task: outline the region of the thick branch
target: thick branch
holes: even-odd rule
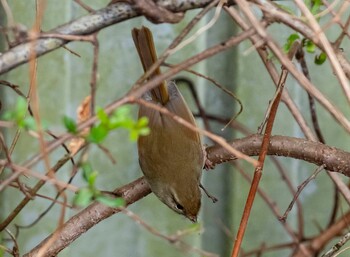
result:
[[[349,153],[337,148],[328,146],[318,142],[313,142],[308,140],[283,136],[272,136],[270,142],[268,151],[268,155],[275,155],[294,158],[302,160],[319,165],[325,164],[326,165],[325,169],[329,171],[338,172],[350,177],[350,153]],[[249,156],[258,156],[262,141],[262,136],[258,135],[251,135],[251,136],[233,141],[232,146],[238,150]],[[223,149],[221,146],[213,146],[207,148],[207,155],[209,160],[216,164],[236,159],[236,158]]]
[[[63,25],[48,32],[51,34],[76,35],[84,35],[91,34],[116,23],[139,16],[135,9],[125,2],[119,2],[92,13],[90,13],[71,22]],[[23,43],[5,52],[0,55],[0,75],[24,63],[28,62],[31,55],[30,52],[34,50],[38,57],[50,52],[70,42],[61,38],[42,38],[35,41],[36,43],[30,42]],[[158,1],[157,4],[171,11],[182,12],[192,9],[201,8],[207,5],[211,1],[207,0],[194,1],[186,0],[175,0],[171,1]]]
[[[41,256],[55,256],[76,239],[95,225],[114,214],[120,212],[120,209],[111,208],[99,203],[95,202],[85,209],[68,220],[62,227],[57,229],[54,233],[41,242],[38,246],[33,249],[28,253],[23,256],[26,257],[31,257],[38,256],[38,254],[42,249],[46,248],[46,251]],[[125,199],[127,205],[129,205],[148,195],[151,191],[148,184],[143,177],[142,177],[114,191],[118,195],[119,195]]]
[[[295,158],[307,161],[318,165],[325,164],[328,170],[342,173],[350,177],[350,153],[318,143],[302,139],[280,136],[272,136],[270,142],[268,153],[270,155],[277,155]],[[55,256],[66,247],[81,235],[98,223],[116,213],[121,211],[98,203],[94,203],[74,216],[53,234],[40,243],[40,244],[24,256],[27,257],[37,256],[39,251],[49,246],[41,256],[46,257]],[[116,194],[124,198],[128,206],[139,200],[151,192],[149,187],[144,178],[139,178],[133,182],[120,188],[115,190]],[[258,135],[254,135],[231,142],[232,146],[248,155],[258,155],[261,148],[262,136]],[[208,158],[213,164],[217,164],[235,159],[230,153],[220,146],[207,147]]]

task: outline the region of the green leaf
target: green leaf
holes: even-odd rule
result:
[[[139,127],[147,127],[149,123],[149,121],[148,117],[144,117],[146,116],[142,117],[137,121],[139,122],[137,122]]]
[[[91,176],[91,173],[92,175],[94,171],[90,163],[86,162],[85,162],[81,164],[81,167],[83,171],[83,177],[85,181],[88,181],[90,176]]]
[[[327,57],[327,56],[323,51],[321,54],[317,56],[316,54],[315,59],[314,61],[316,63],[314,64],[321,65],[326,61]]]
[[[113,198],[102,195],[100,195],[96,197],[96,200],[101,203],[107,206],[115,208],[118,207],[123,207],[127,204],[126,203],[124,199],[119,197],[117,198]]]
[[[126,117],[113,117],[112,119],[111,117],[110,129],[122,128],[129,129],[133,128],[134,126],[135,121],[133,119]]]
[[[316,49],[316,45],[311,41],[307,39],[306,39],[304,43],[305,45],[306,51],[310,53],[314,53]]]
[[[292,35],[291,33],[287,39],[287,42],[284,44],[283,49],[285,53],[288,53],[292,45],[296,40],[300,39],[300,37],[297,33],[293,33]]]
[[[320,8],[322,5],[322,4],[321,0],[313,0],[312,2],[312,6],[311,10],[310,10],[313,15],[317,14],[319,12]]]
[[[107,125],[108,127],[108,125],[110,121],[109,122],[109,118],[108,116],[104,110],[104,109],[98,107],[97,110],[97,116],[101,122],[101,123]]]
[[[19,124],[21,124],[22,125],[18,125],[26,130],[30,130],[37,131],[37,126],[36,122],[33,117],[29,116],[28,116],[19,123]]]
[[[150,134],[150,128],[149,127],[145,127],[140,129],[139,128],[138,134],[139,132],[139,136],[146,136]]]
[[[77,125],[75,121],[75,120],[67,116],[64,116],[63,120],[65,127],[69,133],[76,134],[77,132]]]
[[[121,106],[111,115],[110,120],[109,129],[115,129],[121,127],[127,128],[129,127],[131,128],[132,127],[134,122],[132,118],[130,116],[130,108],[127,106]]]
[[[129,137],[131,141],[136,141],[138,139],[139,135],[139,131],[135,129],[131,129],[129,132],[129,134],[130,132]]]
[[[128,130],[129,128],[130,136],[130,140],[132,141],[136,141],[140,135],[147,135],[150,133],[150,129],[147,127],[148,123],[148,118],[146,117],[142,117],[135,123],[132,119],[132,123],[134,123],[129,125],[132,127],[127,127]]]
[[[89,142],[96,143],[101,143],[107,136],[109,131],[108,130],[103,124],[100,124],[96,126],[91,128],[90,132],[87,137],[87,139]]]
[[[15,107],[11,110],[6,111],[2,116],[2,119],[16,122],[19,126],[20,122],[22,127],[24,126],[22,122],[26,115],[28,107],[27,102],[25,99],[26,98],[19,97],[17,99]]]
[[[121,117],[129,117],[130,115],[130,107],[128,106],[124,106],[126,105],[122,106],[115,110],[115,113],[114,111],[113,115]]]
[[[16,120],[18,121],[23,120],[27,112],[28,106],[27,101],[23,98],[21,97],[17,99],[17,101],[15,111]]]
[[[6,120],[12,121],[16,123],[18,127],[26,130],[30,130],[37,131],[38,129],[37,123],[33,117],[29,115],[27,116],[28,105],[26,100],[24,99],[26,98],[18,98],[16,104],[15,108],[11,110],[5,112],[2,116],[3,119]],[[43,120],[41,122],[41,126],[42,130],[47,130],[48,126],[47,121]]]
[[[73,204],[79,206],[84,207],[88,205],[93,199],[94,194],[92,190],[88,188],[83,188],[78,191],[73,200]]]
[[[83,177],[85,181],[89,184],[90,188],[94,189],[95,182],[98,175],[98,172],[94,170],[90,164],[86,162],[81,165],[83,172]]]
[[[94,172],[89,175],[91,176],[89,176],[87,181],[89,185],[91,188],[95,188],[95,184],[98,174],[97,170],[96,172],[95,170]]]

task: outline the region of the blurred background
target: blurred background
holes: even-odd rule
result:
[[[239,224],[250,183],[238,172],[241,168],[252,177],[254,168],[242,161],[237,161],[235,166],[229,163],[219,165],[213,170],[203,172],[203,184],[211,194],[220,200],[215,204],[204,196],[198,225],[194,225],[183,217],[172,212],[152,194],[130,206],[130,210],[140,216],[143,221],[165,235],[173,235],[181,231],[186,234],[182,239],[196,247],[223,256],[229,256]],[[131,28],[147,25],[153,32],[159,56],[172,41],[200,10],[187,11],[185,18],[177,25],[164,24],[154,25],[144,18],[136,18],[108,27],[98,33],[99,49],[96,105],[102,107],[123,96],[143,73],[131,36]],[[93,54],[93,45],[87,42],[70,42],[67,47],[80,55],[80,58],[62,47],[38,59],[38,89],[40,100],[40,114],[54,134],[66,132],[62,120],[65,115],[75,118],[77,109],[81,102],[89,93]],[[193,69],[214,79],[237,96],[242,102],[244,108],[235,123],[243,125],[248,133],[255,133],[263,120],[268,103],[273,97],[275,88],[262,62],[248,40],[236,47],[232,48],[192,67]],[[119,213],[100,223],[79,238],[58,256],[138,256],[142,257],[157,256],[201,256],[196,252],[172,244],[150,233],[125,214]],[[89,159],[94,169],[99,172],[97,183],[100,190],[111,190],[134,180],[142,175],[138,162],[136,143],[130,142],[127,132],[120,130],[112,133],[104,144],[118,162],[114,165],[99,148],[93,146],[90,150]],[[243,253],[261,247],[291,242],[289,235],[261,197],[257,195],[243,245]],[[311,236],[328,222],[334,199],[334,187],[328,177],[323,172],[305,188],[300,197],[303,207],[306,237]],[[182,71],[172,79],[183,78],[193,83],[203,106],[209,114],[228,120],[238,111],[237,101],[224,93],[207,80]],[[216,24],[192,43],[173,55],[167,62],[174,64],[234,35],[239,31],[227,13],[223,12]],[[18,239],[21,255],[27,252],[56,229],[61,206],[56,206],[35,225],[20,229]],[[312,54],[305,57],[309,64],[312,82],[349,115],[349,108],[341,90],[334,86],[337,82],[328,62],[321,66],[314,66]],[[261,187],[282,214],[292,199],[291,193],[287,190],[275,165],[268,158],[261,183]],[[47,31],[88,13],[71,0],[54,1],[48,0],[42,25],[43,31]],[[333,126],[334,120],[317,105],[320,115],[320,125],[327,143],[349,151],[350,146],[345,138],[346,134],[340,126]],[[301,161],[277,157],[295,188],[313,173],[316,167]],[[29,203],[8,228],[15,234],[15,225],[29,225],[49,206],[49,200],[38,197]],[[273,134],[297,137],[305,137],[285,106],[281,104],[278,113]],[[31,29],[35,20],[35,1],[9,1],[15,22]],[[38,141],[26,133],[22,133],[12,156],[14,162],[23,162],[39,151]],[[0,217],[3,221],[24,196],[14,188],[6,188],[0,195]],[[310,120],[307,94],[290,75],[285,86],[309,122]],[[25,64],[7,73],[0,78],[19,86],[21,92],[27,92],[29,84],[29,66]],[[225,124],[210,120],[210,129],[228,140],[245,136],[243,131],[229,127],[223,130]],[[8,88],[0,86],[2,111],[13,108],[17,98],[16,94]],[[275,24],[269,30],[282,46],[292,32]],[[180,81],[178,86],[195,113],[199,112],[187,84]],[[56,176],[64,181],[68,181],[72,167],[68,162]],[[265,252],[263,256],[289,256],[290,250],[282,248],[271,252]],[[108,5],[108,0],[95,1],[85,0],[86,4],[95,9]],[[47,184],[38,193],[54,197],[56,191],[52,185]],[[288,224],[295,229],[298,224],[295,209],[288,217]],[[13,140],[15,130],[1,129],[8,144]],[[60,148],[50,158],[51,165],[66,153]],[[212,11],[195,27],[194,32],[214,16]],[[79,173],[73,180],[74,185],[85,186]],[[1,26],[6,26],[8,21],[2,9],[0,17]],[[34,185],[37,179],[23,177],[23,183]],[[1,51],[6,50],[4,34],[0,35]],[[33,169],[41,173],[46,172],[42,163]],[[77,213],[77,209],[69,209],[65,219]],[[6,246],[8,234],[2,233],[2,244]],[[209,139],[203,139],[208,146],[214,144]],[[137,106],[131,106],[136,118]],[[196,121],[203,126],[201,118]],[[68,193],[69,199],[73,197],[73,193]],[[332,33],[337,31],[327,30]]]

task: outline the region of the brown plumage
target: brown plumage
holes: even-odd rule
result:
[[[181,125],[170,117],[150,108],[141,105],[139,111],[139,117],[145,116],[149,118],[150,135],[139,137],[138,144],[139,162],[146,179],[155,195],[163,202],[176,212],[181,214],[193,221],[196,221],[201,202],[200,181],[204,157],[199,133]],[[142,99],[158,104],[187,121],[195,126],[195,121],[193,116],[181,94],[174,83],[171,82],[167,84],[164,80],[159,86],[144,94]],[[144,69],[146,72],[157,59],[156,53],[151,32],[148,28],[144,27],[140,29],[133,29],[132,33],[133,39],[142,63]],[[151,77],[160,73],[159,67]]]

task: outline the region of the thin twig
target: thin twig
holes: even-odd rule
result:
[[[258,162],[254,159],[233,148],[225,139],[212,133],[202,129],[198,127],[195,127],[191,124],[185,120],[178,116],[170,112],[165,108],[142,99],[135,99],[134,101],[137,103],[153,109],[158,111],[172,118],[179,123],[186,127],[190,129],[198,132],[208,137],[220,145],[229,152],[233,155],[240,159],[242,159],[250,163],[255,167],[256,167],[257,163]]]
[[[18,214],[31,199],[31,197],[25,197],[17,206],[14,210],[5,220],[1,222],[0,227],[0,231],[1,231],[8,226],[8,225]],[[52,170],[56,172],[58,170],[68,161],[71,159],[71,155],[66,155],[55,164],[51,169]],[[41,187],[45,184],[45,180],[41,180],[31,189],[30,194],[32,196],[36,194]],[[0,184],[0,192],[9,184],[10,184],[12,180],[13,182],[15,178],[11,177],[4,181]],[[18,175],[22,174],[22,170],[16,170],[16,173],[12,175],[20,176]]]
[[[286,79],[287,79],[288,71],[284,65],[282,68],[282,73],[278,85],[276,94],[272,102],[270,111],[265,130],[258,161],[258,166],[256,166],[253,179],[251,185],[247,198],[237,235],[233,248],[231,256],[233,257],[237,257],[239,253],[250,215],[251,211],[258,188],[259,184],[261,178],[265,160],[267,154],[272,130],[278,107],[279,107],[281,97]],[[267,39],[267,35],[265,29],[258,21],[251,11],[247,2],[243,0],[236,0],[237,5],[239,6],[250,21],[254,26],[254,27],[262,38]],[[291,52],[288,57],[294,56],[295,52]],[[298,49],[293,49],[295,51]]]
[[[312,28],[322,44],[333,67],[334,71],[337,75],[337,79],[338,79],[341,86],[349,103],[350,103],[350,85],[348,79],[347,79],[343,70],[338,60],[332,47],[325,34],[321,29],[320,26],[316,20],[316,19],[312,14],[303,1],[299,0],[295,0],[295,3],[304,14],[307,18]]]
[[[121,1],[119,2],[88,14],[68,23],[58,27],[48,32],[49,33],[72,35],[84,35],[91,34],[116,23],[139,16],[135,9],[128,3]],[[0,75],[20,65],[29,61],[29,54],[32,47],[31,43],[26,42],[16,46],[5,52],[0,57]],[[209,3],[210,5],[215,1],[207,0],[187,1],[179,0],[174,0],[172,1],[159,1],[162,7],[173,11],[182,12],[193,9],[206,7]],[[38,57],[50,52],[68,43],[69,41],[59,38],[46,38],[44,39],[37,40],[34,46],[36,56]]]
[[[303,190],[308,184],[311,180],[315,179],[318,174],[325,168],[325,165],[322,165],[318,167],[311,176],[306,179],[302,184],[298,186],[298,189],[291,202],[283,215],[280,219],[283,222],[285,222],[287,218],[289,213],[292,209],[294,204],[298,198],[300,194]]]
[[[80,0],[74,0],[74,2],[75,2],[82,7],[82,8],[91,13],[92,12],[96,11],[95,10]]]
[[[90,116],[93,116],[95,111],[96,91],[97,84],[98,68],[99,47],[99,42],[97,36],[99,34],[95,33],[92,35],[93,39],[92,43],[93,45],[93,62],[91,75],[90,84],[90,95],[91,97]]]
[[[350,232],[348,233],[347,233],[343,236],[342,237],[333,247],[320,257],[328,257],[337,256],[335,255],[341,248],[341,247],[345,245],[345,243],[349,241],[350,239]],[[347,249],[349,249],[348,247]]]
[[[194,252],[200,254],[201,256],[214,257],[218,257],[218,255],[211,253],[195,247],[187,243],[182,240],[181,239],[184,233],[180,231],[173,235],[168,236],[163,234],[150,225],[148,224],[144,221],[138,216],[136,214],[125,208],[121,208],[121,212],[122,212],[146,229],[147,231],[156,236],[166,240],[170,243],[175,245],[182,249],[182,248],[187,251]],[[184,231],[187,233],[188,235],[188,231]],[[194,232],[196,231],[192,231],[192,233]]]
[[[242,113],[243,109],[243,105],[240,99],[234,93],[227,89],[215,80],[214,79],[210,77],[200,73],[194,70],[186,68],[186,69],[183,70],[185,71],[195,75],[205,79],[212,83],[221,90],[225,93],[231,97],[236,100],[239,105],[239,109],[235,115],[228,121],[222,129],[223,130],[225,130],[228,125],[232,122]],[[174,67],[174,65],[165,63],[164,65],[170,67]]]

